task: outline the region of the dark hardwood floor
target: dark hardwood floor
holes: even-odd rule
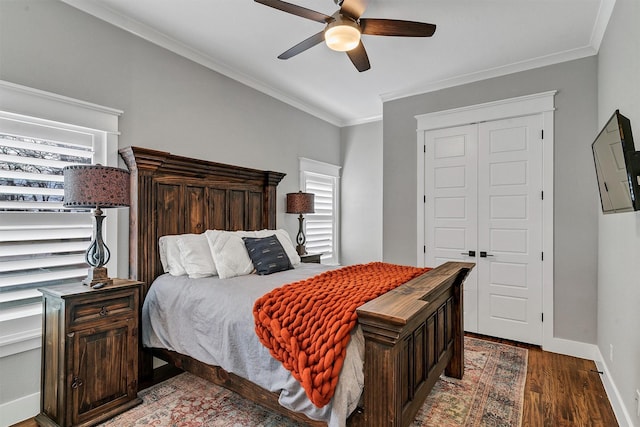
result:
[[[610,404],[599,374],[593,361],[541,351],[538,347],[529,350],[527,378],[524,401],[523,427],[532,426],[603,426],[608,427],[619,426]]]
[[[522,427],[616,427],[618,424],[594,361],[542,351],[541,347],[479,335],[466,333],[467,335],[498,342],[505,343],[528,349],[528,358],[527,377],[524,394],[524,403]]]
[[[527,376],[525,390],[522,427],[613,427],[618,426],[616,419],[607,397],[599,374],[593,361],[542,351],[539,347],[472,334],[467,335],[518,346],[529,349]],[[175,374],[175,368],[160,370],[154,382],[159,382]],[[37,427],[36,423],[32,418],[12,426],[16,427]]]

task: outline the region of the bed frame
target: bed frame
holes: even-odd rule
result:
[[[363,404],[348,420],[349,426],[408,426],[414,418],[419,408],[442,372],[449,376],[461,378],[464,370],[463,353],[462,284],[474,263],[451,262],[442,265],[361,306],[357,311],[365,338],[365,383]],[[162,269],[156,244],[159,237],[170,234],[201,233],[208,229],[251,230],[276,227],[276,187],[285,174],[233,166],[178,156],[165,152],[129,146],[119,151],[131,173],[130,242],[130,278],[144,282],[143,297]],[[232,390],[249,399],[306,425],[321,426],[326,424],[311,420],[304,415],[287,410],[278,404],[278,395],[218,367],[205,364],[188,356],[165,350],[140,348],[139,384],[153,375],[153,356],[159,357],[185,370]]]

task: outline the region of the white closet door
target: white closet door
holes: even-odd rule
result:
[[[542,339],[542,174],[542,159],[543,149],[541,133],[543,123],[541,114],[523,117],[480,123],[478,129],[478,173],[478,250],[477,267],[479,287],[478,300],[478,331],[483,334],[541,345]]]
[[[469,251],[476,251],[477,245],[477,125],[459,127],[425,132],[425,145],[425,265],[435,267],[445,262],[454,260],[475,261],[475,257],[469,256]],[[473,269],[467,278],[463,288],[464,327],[466,331],[477,332],[477,269]]]
[[[450,260],[476,261],[476,267],[465,282],[464,291],[465,330],[493,336],[536,344],[542,344],[542,168],[543,148],[541,135],[542,115],[528,116],[425,132],[425,265],[436,266]]]

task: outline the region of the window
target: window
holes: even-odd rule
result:
[[[340,167],[333,165],[304,158],[300,158],[301,187],[303,191],[315,194],[315,213],[306,215],[305,226],[306,248],[309,253],[321,253],[321,261],[326,264],[339,264],[339,195]]]
[[[37,287],[76,282],[87,276],[88,265],[85,261],[85,252],[91,240],[93,229],[92,216],[89,210],[70,210],[63,208],[63,167],[67,165],[101,163],[107,165],[117,165],[117,117],[122,112],[0,81],[0,184],[0,308],[2,312],[0,322],[26,316],[40,308],[41,295]],[[106,234],[111,247],[116,248],[117,221],[110,218]]]
[[[19,123],[21,132],[10,132],[16,130],[13,121],[3,118],[0,123],[0,302],[14,302],[40,296],[33,288],[53,284],[59,284],[77,281],[86,275],[87,269],[84,253],[89,244],[92,234],[91,216],[87,213],[71,212],[63,208],[63,184],[62,167],[73,164],[91,164],[93,160],[93,147],[31,137],[38,132],[38,125]]]

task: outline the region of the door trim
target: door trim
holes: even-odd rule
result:
[[[544,261],[542,265],[542,308],[544,315],[542,331],[542,348],[554,347],[554,283],[553,279],[554,263],[553,242],[554,236],[553,221],[554,179],[553,175],[554,155],[554,98],[557,90],[545,92],[479,104],[424,114],[415,116],[417,123],[417,145],[416,149],[417,167],[417,222],[416,226],[417,238],[416,257],[418,266],[424,266],[425,228],[424,230],[425,213],[424,198],[425,194],[424,181],[425,169],[424,158],[425,132],[438,129],[466,125],[485,121],[505,119],[527,115],[542,114],[544,136],[543,157],[543,184],[544,198],[542,218],[542,246],[544,254]]]

